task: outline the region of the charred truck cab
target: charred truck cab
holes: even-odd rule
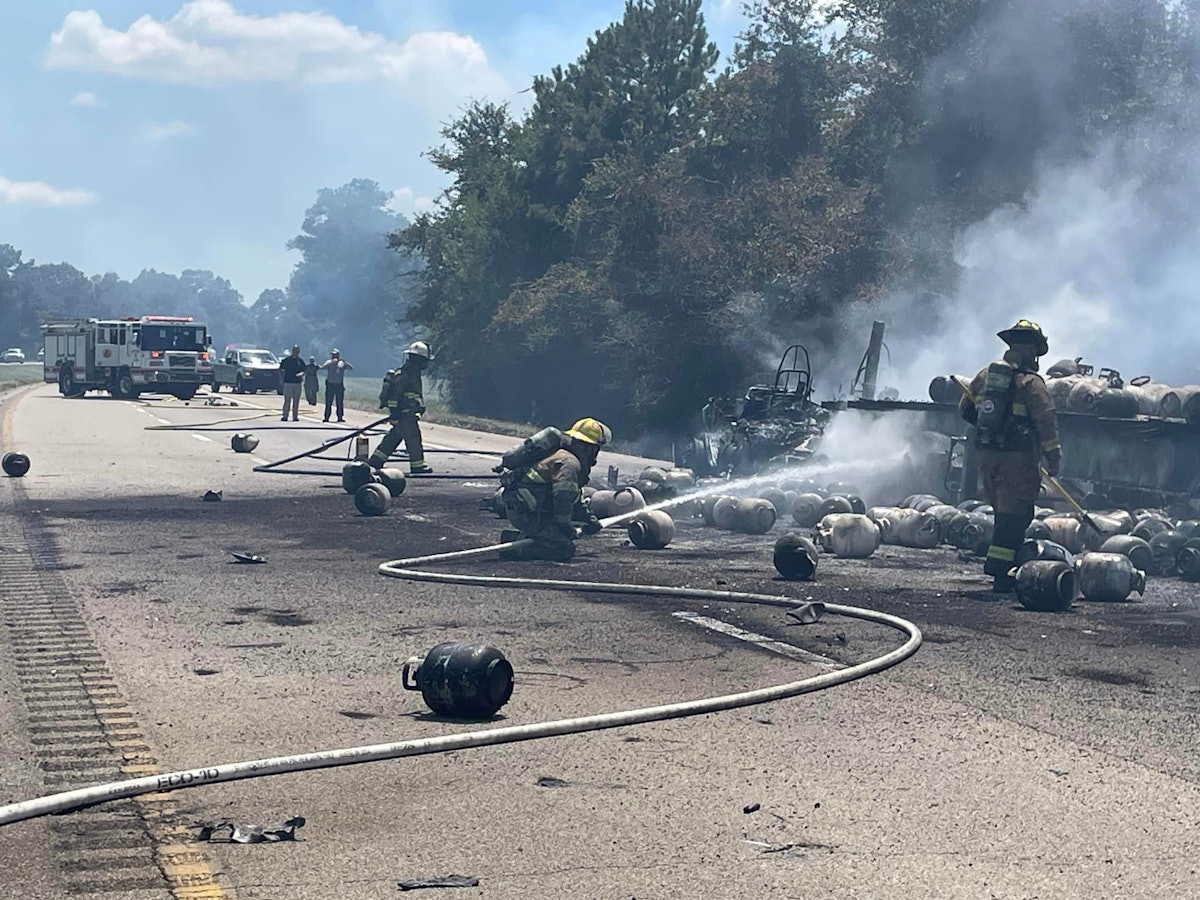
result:
[[[115,398],[132,399],[143,393],[169,394],[190,401],[201,385],[212,381],[212,359],[206,326],[195,322],[192,317],[145,316],[109,320],[83,319],[52,322],[41,325],[45,341],[43,381],[57,384],[64,397],[81,397],[88,391],[106,391]]]

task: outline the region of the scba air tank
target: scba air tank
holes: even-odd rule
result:
[[[562,448],[564,441],[564,435],[558,428],[547,427],[528,438],[520,445],[506,452],[500,459],[503,467],[513,471],[519,471],[529,468],[552,453]]]

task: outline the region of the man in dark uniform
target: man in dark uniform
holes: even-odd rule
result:
[[[1011,593],[1016,585],[1009,573],[1032,516],[1041,485],[1041,462],[1044,458],[1046,472],[1056,477],[1062,460],[1054,404],[1038,369],[1038,358],[1048,353],[1048,343],[1038,323],[1023,319],[997,335],[1010,347],[1001,359],[977,373],[960,402],[960,412],[965,420],[976,426],[979,471],[986,499],[995,509],[994,534],[983,571],[993,577],[993,590],[998,593]]]
[[[432,359],[429,345],[423,341],[416,341],[407,348],[403,365],[398,369],[390,371],[385,375],[380,397],[380,409],[387,409],[392,426],[368,460],[373,468],[383,468],[402,440],[408,456],[411,474],[429,474],[433,470],[424,462],[424,452],[419,420],[424,413],[422,373]]]
[[[593,534],[600,530],[600,522],[582,503],[582,488],[587,484],[601,448],[611,440],[612,432],[607,426],[591,417],[576,422],[564,435],[564,445],[525,470],[513,473],[502,493],[507,517],[515,529],[504,532],[501,537],[502,543],[530,537],[534,544],[501,551],[501,557],[507,559],[540,559],[569,562],[574,556],[576,534],[573,519],[581,520],[584,533]]]

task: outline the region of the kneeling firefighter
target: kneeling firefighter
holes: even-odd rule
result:
[[[994,538],[987,552],[984,573],[992,576],[995,593],[1012,593],[1016,583],[1009,573],[1030,522],[1041,485],[1040,461],[1044,455],[1046,471],[1053,477],[1059,473],[1061,457],[1054,403],[1038,370],[1038,358],[1048,353],[1048,343],[1038,323],[1023,319],[997,335],[1010,347],[1001,359],[977,373],[958,405],[963,418],[975,426],[979,471],[986,499],[995,510]]]
[[[515,529],[502,532],[501,541],[506,543],[522,538],[532,539],[532,545],[501,551],[501,557],[507,559],[538,559],[568,561],[574,557],[576,533],[574,522],[578,521],[584,534],[596,534],[602,527],[583,499],[581,489],[587,484],[601,448],[611,440],[613,434],[607,426],[591,417],[578,420],[565,434],[552,427],[544,429],[504,456],[495,470],[501,474],[502,496],[508,519]]]

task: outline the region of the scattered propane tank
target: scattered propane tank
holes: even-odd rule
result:
[[[501,650],[482,643],[446,642],[433,647],[424,658],[412,657],[402,665],[402,685],[406,690],[419,691],[424,701],[433,712],[449,718],[468,719],[487,719],[496,713],[511,697],[514,687],[514,670]]]
[[[773,555],[773,563],[778,573],[787,580],[800,581],[812,580],[816,573],[819,554],[816,545],[809,538],[793,533],[782,535],[775,543]]]
[[[1076,562],[1076,557],[1071,552],[1061,545],[1046,539],[1026,539],[1016,551],[1014,563],[1018,568],[1027,562],[1038,560],[1064,562],[1074,567]]]
[[[381,483],[373,482],[362,486],[354,493],[354,505],[363,516],[371,517],[385,515],[389,510],[392,496],[387,488]]]
[[[391,498],[396,498],[403,494],[406,487],[406,477],[402,469],[385,467],[376,471],[376,476],[378,480],[387,490]]]
[[[601,519],[611,518],[645,508],[646,504],[643,494],[635,487],[622,487],[615,490],[598,490],[592,497],[590,503],[592,513]]]
[[[22,477],[30,471],[31,463],[30,458],[25,454],[17,452],[7,452],[0,461],[0,466],[6,475],[16,478]]]
[[[377,478],[374,471],[365,461],[353,461],[343,465],[342,476],[342,486],[346,493],[355,494],[362,487],[376,482]]]
[[[259,439],[253,434],[240,432],[233,435],[231,439],[231,448],[234,452],[241,453],[250,453],[254,451],[259,443]]]
[[[1179,552],[1188,542],[1188,538],[1180,531],[1170,528],[1154,535],[1149,541],[1152,559],[1150,570],[1153,574],[1161,576],[1171,576],[1177,574],[1177,560]]]
[[[633,545],[639,549],[656,550],[666,548],[675,535],[675,524],[670,515],[662,510],[649,510],[641,513],[628,524],[628,535]]]
[[[1145,585],[1145,572],[1134,567],[1128,556],[1117,553],[1093,552],[1080,557],[1076,564],[1078,588],[1084,600],[1100,602],[1123,602],[1133,592],[1144,595]]]
[[[1176,566],[1182,579],[1187,582],[1193,583],[1200,581],[1200,538],[1191,538],[1178,553],[1176,560]]]
[[[866,514],[846,513],[835,513],[824,517],[817,526],[816,536],[823,549],[840,558],[868,558],[877,550],[881,542],[881,534],[877,525]]]
[[[813,528],[818,524],[823,516],[821,511],[824,501],[820,494],[809,492],[798,493],[792,507],[791,513],[796,524],[806,528]],[[853,510],[845,510],[849,512]]]
[[[1149,543],[1141,538],[1128,534],[1120,534],[1107,538],[1098,550],[1103,553],[1118,553],[1127,556],[1135,568],[1148,572],[1152,570],[1153,556]]]
[[[1047,612],[1065,611],[1069,609],[1076,595],[1076,576],[1074,568],[1066,562],[1051,560],[1034,560],[1025,563],[1015,571],[1017,597],[1022,606],[1032,611]]]

